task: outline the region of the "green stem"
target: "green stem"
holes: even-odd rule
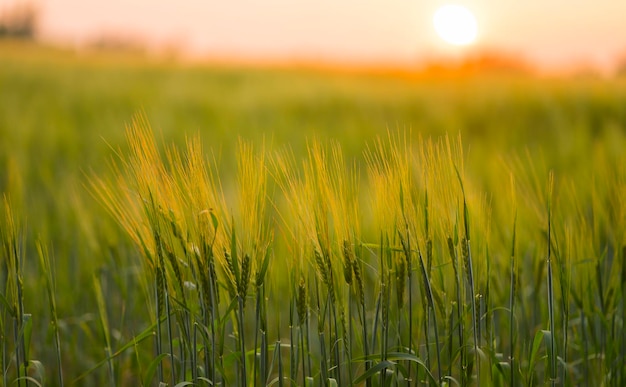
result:
[[[239,345],[241,353],[241,385],[246,386],[247,384],[246,354],[245,350],[244,321],[244,298],[238,294],[239,318],[239,326],[238,330],[239,338]]]
[[[169,345],[169,350],[171,369],[171,381],[172,385],[176,385],[176,366],[174,360],[173,336],[172,329],[172,325],[170,307],[169,296],[169,292],[166,287],[165,292],[165,298],[166,320],[167,330]]]

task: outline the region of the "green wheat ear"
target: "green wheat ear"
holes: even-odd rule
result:
[[[289,376],[294,382],[381,385],[412,383],[439,375],[439,380],[464,385],[510,381],[514,386],[524,374],[529,386],[542,377],[575,384],[577,375],[587,381],[600,374],[620,375],[621,348],[614,336],[620,334],[626,265],[619,266],[615,250],[623,245],[623,172],[618,172],[608,188],[598,184],[590,192],[572,182],[572,197],[553,200],[553,174],[549,175],[547,202],[548,265],[538,265],[536,226],[527,215],[537,209],[545,226],[546,198],[540,174],[527,164],[528,179],[521,175],[519,185],[493,192],[493,211],[485,196],[477,195],[473,179],[464,175],[462,145],[447,138],[410,141],[407,137],[389,135],[365,153],[365,179],[359,172],[359,165],[346,163],[339,143],[310,142],[303,161],[288,152],[269,153],[242,140],[237,151],[237,185],[221,185],[218,166],[206,159],[198,138],[189,140],[184,150],[172,147],[161,153],[146,119],[136,119],[128,132],[129,154],[118,161],[111,180],[93,178],[90,188],[136,244],[142,257],[143,277],[152,279],[151,313],[157,315],[157,356],[151,372],[173,384],[209,380],[216,385],[285,383]],[[283,332],[268,332],[267,325],[281,326],[281,295],[289,300],[290,344],[279,344]],[[510,331],[499,331],[492,322],[508,304]],[[530,306],[516,303],[516,297],[531,291],[545,302]],[[519,192],[524,204],[503,205],[501,198]],[[489,225],[509,224],[514,208],[513,237]],[[587,361],[600,352],[603,357],[581,364],[571,357],[579,347]],[[521,280],[522,266],[538,279],[546,275],[549,282]],[[550,328],[533,337],[528,332],[548,320]],[[255,310],[254,341],[243,336],[251,331],[250,310]],[[7,285],[10,294],[21,284],[18,272]],[[481,347],[481,323],[487,327],[488,345]],[[510,376],[499,356],[510,352]],[[588,257],[600,256],[594,271],[588,270]],[[576,306],[581,316],[568,316],[569,302]],[[411,273],[417,271],[422,286],[412,286]],[[2,313],[18,318],[16,305]],[[509,273],[510,289],[497,273]],[[220,294],[226,289],[231,298],[220,304]],[[289,369],[281,369],[289,346]],[[256,305],[246,308],[247,298],[256,299]],[[356,305],[359,321],[349,318]],[[290,273],[287,286],[281,279],[283,272]],[[10,228],[3,224],[3,244]],[[186,286],[191,282],[198,285],[199,293]],[[558,317],[558,301],[563,307],[563,319]],[[252,372],[247,372],[246,363],[253,360]],[[546,359],[549,367],[534,368]],[[18,347],[14,359],[24,358]],[[275,310],[268,306],[268,300],[275,300]],[[319,343],[309,334],[317,330]],[[567,277],[581,271],[579,279]],[[277,357],[270,363],[272,349]],[[319,305],[310,310],[313,299]],[[520,361],[528,354],[532,361]]]
[[[352,283],[353,264],[354,258],[353,254],[351,250],[351,244],[346,240],[344,240],[342,249],[344,261],[343,262],[343,270],[345,282],[349,285]]]
[[[307,309],[308,311],[307,297],[306,282],[302,275],[298,283],[297,294],[297,299],[296,303],[298,316],[300,325],[304,324],[307,319],[307,314],[308,316]]]
[[[352,269],[354,274],[355,280],[357,287],[357,291],[359,302],[363,309],[365,308],[365,291],[363,278],[360,265],[356,257],[352,262]]]
[[[30,334],[32,323],[31,315],[25,313],[24,300],[24,282],[23,271],[25,256],[23,245],[24,232],[14,212],[8,197],[3,195],[3,216],[0,220],[0,241],[2,245],[2,257],[7,276],[6,283],[6,295],[2,294],[3,312],[0,328],[4,326],[5,309],[12,319],[15,327],[13,337],[13,354],[16,364],[18,385],[21,385],[21,379],[26,377],[29,363]],[[6,344],[8,340],[2,337],[2,366],[6,368],[7,349]],[[6,372],[2,372],[6,382]]]
[[[251,267],[251,261],[250,256],[246,254],[243,258],[242,262],[241,277],[238,288],[238,292],[244,301],[244,307],[245,305],[245,301],[248,289],[248,285],[250,281]]]

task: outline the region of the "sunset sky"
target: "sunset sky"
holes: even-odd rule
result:
[[[240,58],[244,59],[317,61],[359,64],[409,65],[434,57],[453,57],[478,51],[499,50],[521,56],[545,69],[554,69],[584,66],[610,71],[626,54],[626,0],[525,0],[461,0],[457,1],[417,0],[237,0],[229,1],[193,0],[35,0],[34,4],[40,9],[40,34],[42,38],[79,46],[100,36],[131,37],[145,42],[154,49],[165,46],[175,47],[185,54],[200,57],[211,56]],[[451,47],[438,38],[433,28],[432,17],[438,7],[448,3],[463,4],[474,13],[478,22],[478,41],[472,45],[461,49]],[[0,11],[20,1],[16,0],[0,0]]]

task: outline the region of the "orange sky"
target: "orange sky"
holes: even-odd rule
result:
[[[154,48],[166,45],[178,47],[185,53],[196,56],[232,56],[250,59],[314,61],[318,60],[356,64],[411,64],[427,58],[459,55],[459,50],[450,49],[436,37],[432,25],[432,16],[437,6],[448,3],[464,4],[476,14],[479,27],[479,42],[463,50],[463,54],[478,50],[501,50],[520,55],[547,69],[585,65],[609,72],[626,53],[626,0],[466,0],[452,1],[426,0],[120,0],[33,0],[40,9],[41,34],[44,38],[78,45],[102,35],[129,36],[145,41]],[[0,10],[16,3],[25,0],[0,0]]]

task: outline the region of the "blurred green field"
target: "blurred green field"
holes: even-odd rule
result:
[[[226,189],[235,179],[239,138],[274,149],[290,148],[297,159],[306,159],[312,140],[339,142],[347,164],[360,163],[359,173],[366,174],[362,152],[390,133],[408,133],[410,145],[422,138],[462,137],[467,184],[494,212],[489,231],[506,245],[514,215],[508,213],[508,172],[528,172],[528,180],[539,179],[541,188],[547,184],[549,170],[556,176],[564,212],[575,209],[589,216],[593,249],[585,259],[611,258],[600,270],[610,276],[611,270],[624,270],[625,214],[626,84],[626,78],[604,79],[589,77],[559,79],[507,74],[428,77],[420,74],[293,68],[188,64],[118,53],[76,52],[18,42],[0,41],[0,190],[9,200],[24,233],[24,310],[32,315],[33,335],[29,357],[44,364],[48,384],[56,385],[56,364],[45,285],[46,272],[38,266],[37,241],[48,247],[52,259],[64,378],[67,385],[106,358],[106,346],[94,284],[95,277],[105,297],[114,352],[149,327],[147,296],[137,278],[142,277],[141,252],[87,188],[91,176],[113,177],[111,161],[129,153],[124,130],[138,112],[145,116],[155,130],[159,146],[184,145],[187,138],[197,134],[206,151],[218,160],[219,172]],[[116,380],[111,381],[106,364],[89,373],[76,385],[136,385],[150,363],[150,350],[131,351],[116,359]],[[603,319],[604,307],[586,306],[595,311],[604,344],[610,338],[624,340],[624,319]],[[612,313],[623,316],[624,296],[613,275],[600,297],[610,291]],[[521,234],[531,240],[532,213],[537,208],[520,209]],[[626,380],[623,367],[614,368],[623,374],[607,376],[608,364],[592,380],[606,378],[609,386]],[[540,255],[542,229],[537,228],[537,245],[519,247],[534,259]],[[13,321],[3,313],[3,341],[12,336]],[[8,289],[8,264],[2,263],[1,285]],[[610,359],[624,363],[624,351],[615,350]],[[589,340],[591,346],[597,349],[603,344]],[[594,210],[602,214],[600,221],[593,217]],[[15,376],[15,367],[2,374]],[[523,337],[529,347],[533,337]]]

